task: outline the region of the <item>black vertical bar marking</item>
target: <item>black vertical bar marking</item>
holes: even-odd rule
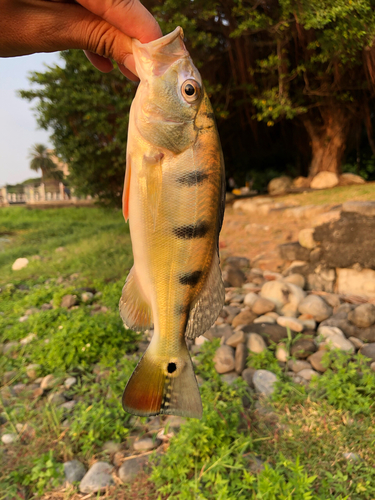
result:
[[[196,170],[183,175],[181,177],[177,178],[177,182],[181,184],[189,187],[201,184],[209,177],[208,174],[203,171]]]
[[[186,285],[191,286],[193,287],[197,285],[202,275],[202,271],[198,270],[199,271],[196,271],[179,276],[179,283],[182,285]]]
[[[187,239],[202,238],[208,233],[209,229],[209,225],[206,221],[201,221],[194,225],[181,226],[173,229],[173,232],[177,238],[183,239]]]

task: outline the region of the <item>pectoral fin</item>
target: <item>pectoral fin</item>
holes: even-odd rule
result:
[[[193,339],[205,333],[210,328],[217,318],[224,304],[225,290],[219,265],[219,259],[217,253],[215,253],[210,271],[205,284],[200,294],[197,298],[190,311],[185,334],[187,338]]]
[[[152,327],[153,320],[152,317],[152,312],[150,306],[147,302],[139,286],[134,268],[134,266],[130,272],[123,288],[119,304],[120,315],[126,327],[135,331],[143,331]]]

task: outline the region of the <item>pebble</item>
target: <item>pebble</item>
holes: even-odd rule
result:
[[[288,351],[285,344],[283,343],[281,343],[277,346],[275,355],[277,360],[284,363],[288,361],[289,355]]]
[[[54,375],[50,374],[46,376],[45,376],[42,381],[40,385],[41,389],[46,390],[50,389],[58,385],[59,381]]]
[[[23,322],[27,321],[29,317],[27,315],[23,315],[25,316],[21,316],[19,319],[19,322],[23,323]]]
[[[282,281],[276,280],[274,281],[270,281],[264,284],[262,287],[260,294],[262,297],[268,299],[274,303],[276,307],[276,311],[280,312],[283,307],[288,304],[290,309],[297,310],[299,303],[303,300],[305,296],[305,292],[299,287],[291,283],[286,283]]]
[[[273,317],[268,315],[270,313],[267,313],[267,315],[265,315],[260,316],[253,321],[253,323],[265,323],[274,324],[276,323],[276,319]],[[278,315],[277,317],[279,317]]]
[[[39,370],[41,369],[41,365],[37,364],[33,363],[35,364],[30,364],[26,366],[26,371],[27,377],[31,380],[36,380],[38,375]]]
[[[77,297],[76,295],[68,294],[64,296],[63,295],[61,302],[60,307],[69,308],[77,304]]]
[[[3,345],[2,350],[3,354],[11,353],[13,351],[18,348],[19,345],[18,342],[9,342],[4,344]]]
[[[352,353],[355,351],[354,346],[350,341],[346,339],[343,332],[337,327],[323,326],[318,327],[318,335],[321,335],[326,341],[329,345],[335,348],[348,352]]]
[[[93,297],[94,299],[94,294],[90,292],[87,291],[87,292],[82,293],[81,296],[82,301],[86,303],[92,301]]]
[[[375,360],[375,343],[368,343],[370,344],[366,344],[361,348],[360,353],[365,356],[373,360]]]
[[[313,339],[303,338],[299,339],[292,345],[291,350],[291,355],[299,359],[304,359],[315,352],[316,352],[317,348]]]
[[[71,401],[67,401],[61,404],[59,407],[66,410],[66,411],[70,411],[74,408],[77,403],[77,401],[75,400],[69,400]]]
[[[365,345],[363,341],[355,337],[349,337],[348,340],[353,344],[356,349],[360,349]]]
[[[311,364],[313,368],[319,372],[325,372],[328,368],[322,364],[322,360],[324,355],[325,355],[325,350],[319,350],[310,356],[309,356],[308,360]]]
[[[256,319],[257,315],[250,311],[245,311],[240,312],[237,316],[236,315],[232,322],[232,326],[235,327],[239,325],[245,325],[253,323],[254,319]]]
[[[187,419],[183,417],[179,416],[169,415],[164,423],[165,426],[169,425],[170,428],[173,428],[177,429],[179,428],[187,422]]]
[[[4,373],[3,378],[3,383],[6,384],[7,384],[13,380],[17,375],[17,371],[13,370],[12,370]]]
[[[52,304],[46,303],[45,303],[41,306],[41,310],[44,311],[53,309],[53,308]]]
[[[274,385],[277,380],[276,375],[270,371],[261,369],[255,371],[252,379],[256,392],[262,395],[266,396],[270,396],[274,391]]]
[[[275,322],[279,316],[279,314],[273,311],[274,312],[270,312],[266,313],[263,317],[270,317],[274,319],[275,319]]]
[[[149,456],[137,456],[131,457],[125,460],[120,467],[118,471],[119,478],[125,483],[132,482],[135,478],[144,468],[148,461]]]
[[[227,373],[222,375],[221,377],[222,381],[228,384],[228,385],[232,385],[239,377],[238,372],[237,374],[234,370],[233,372]]]
[[[61,405],[65,403],[66,401],[65,397],[60,393],[53,393],[48,396],[48,402],[52,405]]]
[[[301,230],[300,231],[298,237],[299,242],[301,246],[308,249],[312,249],[316,247],[317,243],[314,239],[314,235],[315,229],[313,228],[306,228]]]
[[[223,273],[223,277],[225,281],[226,281],[233,287],[239,288],[245,283],[246,279],[246,278],[243,272],[239,269],[233,266],[228,266]]]
[[[106,441],[102,446],[102,450],[108,453],[112,454],[116,453],[120,451],[122,447],[120,443],[117,443],[113,441]]]
[[[233,348],[227,345],[221,345],[217,350],[214,357],[215,368],[218,373],[221,374],[227,373],[233,371],[235,367],[234,351]]]
[[[242,330],[238,330],[240,331],[236,331],[230,338],[226,340],[226,344],[234,348],[235,348],[240,344],[245,342],[246,340],[246,336]]]
[[[259,297],[254,303],[252,307],[252,311],[259,316],[264,314],[268,312],[272,312],[275,308],[275,304],[271,301],[265,298],[261,297]]]
[[[288,327],[293,331],[298,332],[302,332],[304,328],[304,326],[302,322],[295,318],[282,316],[279,316],[277,320],[277,324],[281,326]]]
[[[195,338],[195,344],[196,346],[200,346],[209,341],[205,336],[201,335],[200,336]]]
[[[285,282],[294,284],[302,289],[305,287],[305,280],[304,276],[298,273],[293,273],[283,279]]]
[[[311,369],[311,366],[309,362],[301,360],[289,360],[288,363],[288,368],[290,368],[294,373],[298,373],[300,371],[304,369]]]
[[[79,487],[80,493],[93,493],[105,490],[109,486],[115,484],[111,474],[113,467],[109,464],[105,462],[97,462],[93,464],[93,465],[85,475],[81,481]]]
[[[145,437],[138,440],[133,443],[133,447],[135,451],[144,451],[142,452],[150,451],[154,449],[158,446],[159,446],[160,442],[159,440],[153,440],[153,439],[149,437]]]
[[[20,340],[20,344],[25,345],[29,344],[30,343],[35,339],[37,338],[37,335],[34,333],[29,333],[27,336]]]
[[[299,305],[298,309],[301,314],[310,314],[316,322],[320,322],[330,317],[333,312],[332,307],[327,304],[322,298],[316,295],[311,294],[304,298]]]
[[[65,479],[68,484],[72,484],[76,482],[81,481],[84,476],[86,473],[86,468],[80,461],[76,460],[76,459],[63,463],[65,478]]]
[[[256,333],[250,333],[248,336],[247,348],[252,352],[255,353],[260,353],[267,349],[266,343],[265,342],[261,335],[260,335]]]
[[[256,370],[253,368],[245,368],[242,373],[242,377],[248,385],[248,386],[252,388],[254,387],[253,380],[253,376]]]
[[[12,265],[12,270],[15,271],[20,270],[28,266],[29,260],[26,258],[17,258]]]
[[[297,318],[303,325],[305,329],[311,330],[315,330],[316,328],[316,322],[312,317],[311,315],[307,314],[302,314]]]
[[[370,366],[371,370],[375,372],[375,361],[373,362],[372,362]]]
[[[14,384],[13,389],[14,393],[17,395],[21,394],[26,388],[27,387],[26,384],[22,383],[19,383],[15,385]]]
[[[311,368],[309,369],[304,369],[298,372],[298,376],[304,379],[305,380],[310,381],[314,375],[318,375],[318,373],[312,369]]]
[[[2,435],[1,440],[5,445],[11,444],[17,440],[17,435],[13,433],[7,433]]]
[[[71,387],[77,383],[77,378],[75,377],[69,377],[64,381],[64,385],[66,389],[70,389]]]
[[[361,328],[366,328],[372,326],[375,322],[375,306],[369,303],[365,303],[358,306],[353,310],[348,313],[348,318],[350,322]]]
[[[247,355],[247,348],[245,344],[241,343],[237,345],[235,353],[235,371],[239,374],[241,374],[244,369],[246,365]]]

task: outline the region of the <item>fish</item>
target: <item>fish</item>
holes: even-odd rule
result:
[[[154,41],[145,44],[133,39],[133,53],[140,82],[130,109],[127,148],[126,170],[123,197],[123,214],[129,225],[134,261],[123,288],[119,304],[120,314],[126,327],[138,331],[154,330],[150,344],[132,374],[123,393],[122,404],[125,411],[140,416],[166,414],[197,418],[202,418],[202,404],[198,386],[186,341],[202,335],[213,325],[223,307],[225,291],[219,264],[218,240],[223,219],[225,203],[225,176],[223,156],[213,110],[201,77],[184,44],[184,35],[181,27],[177,27],[174,31]]]

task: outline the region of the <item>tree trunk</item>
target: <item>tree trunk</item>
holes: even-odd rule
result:
[[[338,176],[341,172],[341,167],[344,156],[347,140],[353,117],[343,106],[335,106],[326,106],[319,109],[320,115],[319,120],[311,118],[308,114],[302,118],[303,123],[310,138],[312,153],[312,158],[309,171],[311,178],[321,171],[335,172]]]

